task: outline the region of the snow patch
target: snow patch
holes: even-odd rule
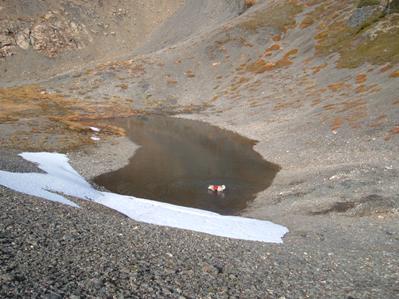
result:
[[[223,216],[215,213],[197,209],[183,207],[160,202],[112,193],[97,191],[81,176],[71,167],[65,155],[56,153],[23,153],[19,155],[27,160],[38,164],[38,167],[46,173],[14,173],[0,170],[0,184],[15,191],[76,207],[79,207],[75,203],[65,198],[62,194],[86,200],[90,200],[98,203],[120,212],[135,220],[147,223],[184,229],[230,238],[275,243],[282,243],[282,237],[288,232],[287,228],[268,221],[232,216]]]

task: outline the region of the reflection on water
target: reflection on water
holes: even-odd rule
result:
[[[112,124],[125,128],[130,139],[141,146],[130,160],[129,165],[116,171],[96,177],[95,182],[113,192],[212,211],[227,215],[235,215],[246,208],[248,202],[254,199],[256,194],[270,186],[274,177],[278,171],[279,167],[266,161],[252,149],[254,142],[237,134],[230,132],[196,121],[156,116],[136,117],[112,120]],[[207,191],[207,187],[211,184],[224,184],[228,189],[224,192],[219,194]]]

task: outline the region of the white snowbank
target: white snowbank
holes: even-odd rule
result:
[[[105,192],[97,191],[71,167],[66,156],[62,154],[52,153],[20,153],[24,159],[38,164],[38,167],[47,173],[14,173],[0,170],[0,184],[16,191],[73,206],[78,207],[75,203],[65,198],[63,194],[87,200],[91,200],[120,212],[135,220],[153,224],[191,230],[229,238],[277,243],[282,243],[282,237],[289,231],[285,227],[266,221],[233,216],[224,216],[211,212],[178,206],[155,201]]]

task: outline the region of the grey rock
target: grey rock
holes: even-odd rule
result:
[[[357,27],[361,25],[374,14],[379,11],[382,11],[382,8],[379,6],[366,6],[359,8],[355,9],[348,21],[348,25],[353,28]]]
[[[31,42],[30,37],[30,30],[31,29],[27,28],[17,34],[16,37],[16,44],[21,48],[25,50],[27,50],[30,46]]]

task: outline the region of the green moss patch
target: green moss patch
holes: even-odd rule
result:
[[[399,63],[399,16],[395,15],[385,15],[378,13],[357,28],[351,28],[347,25],[347,21],[342,19],[324,23],[323,26],[319,26],[319,32],[315,37],[317,43],[316,48],[318,55],[328,55],[332,53],[340,53],[340,58],[336,67],[343,68],[355,68],[367,62],[371,64],[381,65],[389,62],[394,63]]]
[[[380,1],[378,0],[360,0],[357,6],[359,8],[367,6],[372,6],[379,5],[380,3]]]
[[[285,31],[289,28],[296,25],[295,16],[303,11],[303,5],[296,1],[290,0],[280,1],[273,6],[260,10],[256,11],[252,14],[238,26],[248,31],[255,31],[261,28],[268,27],[272,27],[280,31]]]
[[[341,58],[338,64],[339,67],[356,67],[366,62],[374,64],[383,64],[387,62],[391,62],[395,63],[399,62],[399,28],[395,28],[394,30],[384,33],[379,33],[376,38],[372,40],[368,39],[364,42],[356,46],[351,46],[350,48],[344,49],[341,54]]]
[[[393,0],[390,5],[388,9],[389,9],[389,13],[395,13],[399,12],[399,0]]]

